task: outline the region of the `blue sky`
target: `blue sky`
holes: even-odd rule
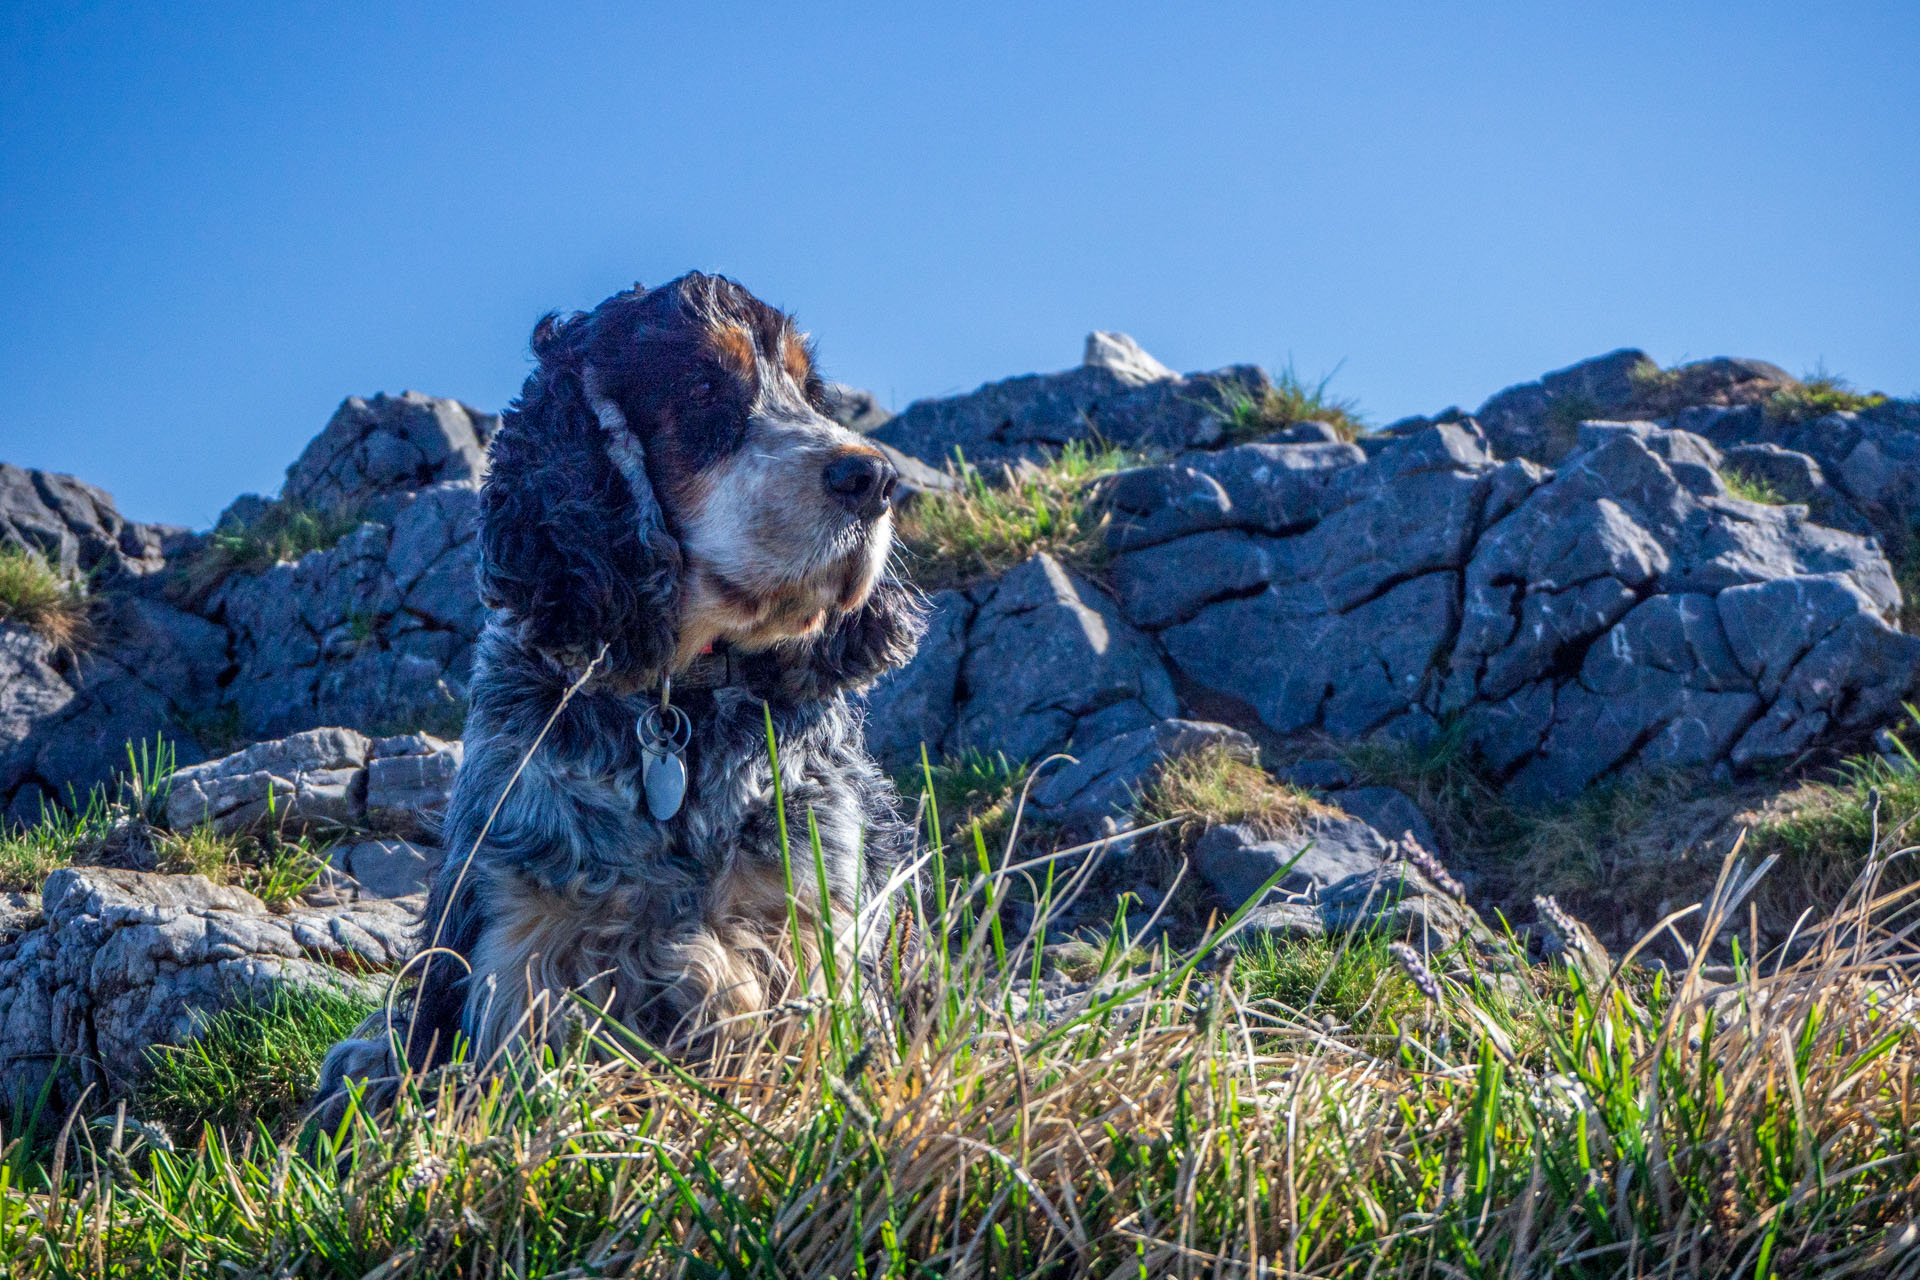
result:
[[[1123,328],[1179,369],[1253,360],[1335,377],[1375,422],[1461,403],[1610,347],[1639,344],[1663,361],[1732,353],[1830,369],[1897,395],[1920,391],[1920,5],[1882,4],[772,5],[279,5],[19,5],[0,12],[0,459],[73,472],[112,491],[130,516],[205,526],[238,491],[268,491],[343,396],[412,387],[497,409],[523,378],[533,319],[695,267],[725,272],[802,316],[832,373],[897,406],[1019,372],[1072,365],[1089,328]]]

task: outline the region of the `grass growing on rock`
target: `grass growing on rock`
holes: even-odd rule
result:
[[[1367,431],[1356,399],[1334,396],[1328,391],[1333,372],[1310,385],[1298,375],[1290,362],[1258,397],[1235,385],[1222,391],[1219,407],[1228,444],[1259,439],[1298,423],[1317,421],[1330,425],[1342,440],[1352,442]]]
[[[1879,392],[1860,393],[1844,379],[1818,368],[1795,386],[1778,391],[1766,402],[1766,414],[1770,421],[1780,424],[1796,424],[1814,420],[1836,412],[1859,412],[1874,409],[1887,403],[1889,397]]]
[[[1002,753],[967,750],[948,757],[936,765],[925,761],[920,769],[907,771],[897,781],[898,789],[908,805],[928,805],[929,815],[937,814],[943,839],[950,841],[977,825],[989,845],[997,848],[1007,837],[1021,789],[1033,770],[1029,763],[1012,761]]]
[[[16,547],[0,547],[0,622],[21,625],[39,634],[58,650],[74,650],[85,646],[90,634],[87,597],[79,585],[65,582],[38,554]]]
[[[228,1010],[214,1017],[196,1040],[179,1047],[161,1046],[151,1050],[152,1075],[140,1094],[141,1109],[157,1120],[191,1130],[203,1126],[245,1133],[258,1124],[280,1131],[297,1122],[309,1101],[313,1082],[328,1048],[351,1032],[375,1007],[373,999],[349,991],[307,987],[282,987],[265,1001]]]
[[[332,548],[364,522],[361,511],[355,507],[324,509],[276,499],[265,504],[250,520],[227,519],[208,534],[196,553],[174,568],[169,588],[177,598],[190,602],[204,601],[229,575],[261,573],[279,563],[296,561],[308,553]]]
[[[1046,463],[1004,468],[993,478],[959,457],[950,471],[959,483],[957,491],[920,493],[898,516],[897,543],[903,554],[907,576],[925,590],[964,585],[999,573],[1044,550],[1079,571],[1093,571],[1106,559],[1101,537],[1106,517],[1090,500],[1089,487],[1096,480],[1132,464],[1134,457],[1122,450],[1070,442]]]
[[[1748,475],[1730,468],[1718,474],[1732,496],[1758,504],[1774,506],[1785,505],[1787,499],[1762,477]]]
[[[1251,760],[1224,744],[1217,744],[1175,759],[1162,768],[1141,797],[1136,812],[1143,823],[1166,822],[1182,842],[1188,842],[1208,825],[1244,823],[1264,836],[1275,837],[1297,832],[1309,818],[1336,812],[1298,788],[1277,781]]]

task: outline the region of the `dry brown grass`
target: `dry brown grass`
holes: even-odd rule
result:
[[[1338,812],[1299,789],[1278,781],[1243,754],[1222,743],[1174,760],[1161,769],[1141,798],[1136,811],[1143,823],[1170,823],[1169,831],[1185,845],[1208,825],[1245,824],[1269,839],[1297,833],[1314,816],[1332,816]]]
[[[58,650],[72,651],[84,648],[91,638],[88,599],[80,585],[63,581],[38,554],[18,548],[0,546],[0,623],[13,623],[27,627],[43,637]]]

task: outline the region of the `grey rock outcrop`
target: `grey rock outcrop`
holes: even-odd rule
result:
[[[1174,714],[1154,641],[1184,683],[1186,705],[1287,735],[1424,734],[1457,717],[1477,750],[1518,796],[1568,796],[1597,779],[1632,768],[1783,763],[1812,746],[1869,734],[1920,686],[1920,641],[1893,628],[1900,601],[1887,560],[1874,540],[1814,523],[1805,506],[1759,504],[1731,496],[1719,474],[1727,461],[1709,441],[1647,422],[1585,423],[1559,469],[1492,458],[1471,420],[1416,428],[1366,450],[1342,443],[1248,444],[1121,473],[1104,484],[1113,600],[1041,556],[992,583],[942,597],[923,657],[875,689],[883,750],[982,748],[1029,760],[1064,746],[1083,747]]]
[[[382,499],[382,519],[365,523],[334,546],[273,567],[261,574],[234,576],[213,594],[207,612],[230,630],[235,673],[226,692],[246,736],[260,739],[329,724],[351,724],[370,729],[416,725],[450,726],[462,713],[474,640],[485,618],[475,587],[477,492],[462,480]]]
[[[281,499],[319,509],[357,508],[384,494],[425,489],[449,481],[476,487],[485,471],[485,448],[500,420],[459,402],[408,391],[398,396],[351,397],[342,402],[329,422],[289,468]]]
[[[873,747],[889,767],[903,768],[917,761],[922,742],[933,756],[968,750],[1003,753],[1012,760],[1036,760],[1055,751],[1080,750],[1175,715],[1178,708],[1170,677],[1148,637],[1122,619],[1113,602],[1096,587],[1041,552],[987,585],[939,595],[930,633],[913,664],[880,680],[868,697]]]
[[[334,727],[307,731],[282,739],[259,743],[226,757],[179,770],[172,778],[166,801],[166,823],[178,831],[204,824],[223,834],[269,828],[288,833],[310,830],[377,830],[405,836],[429,835],[448,799],[462,754],[462,744],[417,734],[373,740],[351,729]]]
[[[34,551],[62,576],[148,574],[164,566],[168,545],[185,534],[185,530],[127,521],[106,492],[71,476],[0,463],[0,546]]]
[[[990,383],[964,396],[917,401],[871,433],[873,438],[940,467],[952,461],[957,448],[971,464],[1034,459],[1070,442],[1100,439],[1112,444],[1168,448],[1207,447],[1224,438],[1222,406],[1231,395],[1260,396],[1269,385],[1266,374],[1255,366],[1236,366],[1210,373],[1174,375],[1124,334],[1096,332],[1089,337],[1083,365],[1061,373],[1028,375]]]
[[[874,393],[841,383],[827,383],[826,392],[830,417],[844,427],[863,434],[870,433],[890,420],[893,415],[881,405]]]
[[[418,901],[372,900],[329,908],[301,907],[277,915],[241,889],[213,885],[202,878],[94,868],[58,870],[48,879],[39,917],[22,912],[19,932],[0,936],[0,1094],[33,1099],[54,1074],[56,1103],[69,1106],[86,1084],[107,1097],[127,1093],[146,1077],[151,1047],[186,1043],[223,1009],[266,1000],[284,986],[314,986],[378,995],[384,985],[373,974],[396,967],[409,952]]]
[[[96,601],[95,642],[79,653],[63,653],[24,627],[0,625],[0,813],[25,824],[38,819],[43,802],[83,795],[128,767],[127,745],[168,738],[180,763],[198,762],[204,754],[183,722],[218,696],[218,681],[228,665],[225,631],[215,625],[150,597],[115,593]]]

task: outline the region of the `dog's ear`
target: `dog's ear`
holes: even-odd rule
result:
[[[750,686],[793,700],[810,700],[828,697],[840,690],[862,686],[887,671],[906,664],[912,658],[925,627],[927,608],[924,596],[886,572],[877,582],[864,605],[832,622],[823,633],[808,640],[780,646],[744,659]]]
[[[621,422],[616,432],[595,412],[583,357],[585,316],[562,322],[549,315],[535,328],[533,349],[540,362],[490,444],[488,475],[482,490],[480,592],[487,605],[506,611],[533,647],[580,667],[607,645],[606,669],[619,683],[651,684],[672,657],[676,643],[682,552],[668,530],[646,473],[643,445]]]

